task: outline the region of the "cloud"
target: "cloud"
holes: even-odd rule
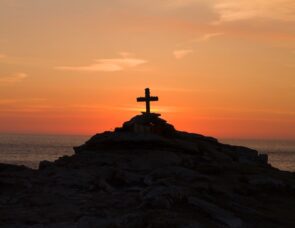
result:
[[[198,0],[171,0],[169,1],[161,1],[164,6],[168,7],[172,7],[176,8],[180,7],[187,6],[191,5],[201,0],[196,1]]]
[[[21,82],[23,80],[29,76],[25,73],[16,73],[14,74],[2,76],[0,76],[0,84],[8,84]]]
[[[213,38],[224,35],[226,33],[220,32],[217,32],[213,33],[206,33],[196,38],[188,40],[184,42],[178,44],[178,46],[185,46],[190,45],[196,43],[202,42],[206,42]]]
[[[147,0],[139,0],[141,1],[135,0],[120,0],[120,1],[125,3],[126,5],[126,2],[129,2],[129,4],[134,5],[138,5],[143,6],[146,8],[148,7],[160,9],[174,9],[181,8],[187,6],[189,6],[195,4],[199,2],[207,1],[209,0],[158,0],[157,3],[158,4],[151,4],[151,1]]]
[[[61,70],[74,71],[95,72],[101,71],[106,72],[112,72],[121,71],[126,69],[135,67],[143,64],[148,62],[146,60],[130,57],[131,53],[124,52],[119,54],[123,57],[119,58],[107,59],[99,59],[93,60],[96,62],[95,63],[85,66],[63,66],[55,67],[56,69]]]
[[[256,18],[275,20],[284,21],[295,21],[295,0],[218,0],[213,7],[220,16],[219,22],[217,23],[251,19]]]
[[[44,105],[44,102],[48,100],[47,99],[39,98],[21,98],[13,99],[10,98],[6,99],[0,99],[0,104],[1,114],[6,113],[12,113],[14,114],[18,112],[28,112],[26,113],[33,112],[38,112],[47,111],[47,112],[51,109],[56,111],[59,107],[47,105],[48,104]]]
[[[2,59],[6,57],[6,55],[5,54],[1,54],[0,52],[0,59]]]
[[[183,49],[179,50],[175,50],[173,53],[174,57],[177,59],[181,59],[190,54],[193,53],[193,50],[189,49]]]
[[[182,43],[178,44],[178,46],[190,46],[195,43],[204,42],[206,42],[212,39],[212,38],[224,35],[224,33],[222,32],[215,32],[213,33],[206,33],[196,38],[189,40],[186,41]],[[188,54],[189,54],[194,51],[190,49],[185,49],[183,50],[177,50],[173,52],[173,53],[176,59],[179,53],[181,59],[183,57]],[[184,56],[181,55],[184,54]]]
[[[213,38],[216,37],[224,35],[224,33],[220,32],[216,33],[209,33],[205,34],[202,36],[194,40],[195,41],[200,42],[204,41],[208,41]]]
[[[194,89],[182,88],[164,87],[160,87],[158,88],[153,88],[158,91],[171,92],[176,93],[174,92],[181,93],[213,93],[217,91],[213,89]]]
[[[129,58],[134,56],[134,54],[129,52],[121,52],[118,54],[124,58]]]
[[[17,102],[17,100],[15,99],[0,99],[0,105],[1,105],[11,104]]]

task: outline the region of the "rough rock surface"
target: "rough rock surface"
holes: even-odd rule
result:
[[[82,146],[75,148],[76,155],[62,157],[54,162],[42,161],[38,170],[34,170],[21,166],[0,164],[0,227],[6,228],[52,228],[141,227],[177,227],[181,228],[210,227],[295,227],[295,174],[281,171],[270,166],[265,155],[259,155],[257,151],[248,148],[221,144],[214,138],[179,131],[155,114],[136,116],[112,132],[105,132],[94,136]]]

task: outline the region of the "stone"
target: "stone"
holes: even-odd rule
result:
[[[266,154],[260,154],[258,155],[258,159],[259,159],[261,163],[266,164],[268,163],[268,155]]]
[[[29,227],[40,228],[58,227],[62,228],[121,227],[131,228],[142,227],[278,227],[295,227],[294,215],[295,187],[294,173],[283,172],[270,166],[267,162],[267,156],[249,148],[223,144],[213,137],[179,131],[155,113],[146,113],[132,118],[114,131],[96,134],[82,145],[74,148],[75,154],[71,156],[64,156],[53,162],[45,161],[41,162],[38,171],[21,166],[0,164],[0,227],[25,228]]]
[[[178,187],[170,185],[171,186],[157,186],[151,187],[146,190],[142,192],[144,201],[142,206],[144,207],[159,208],[169,209],[171,207],[176,203],[185,200],[186,196],[186,194],[185,190],[180,187]]]
[[[107,219],[95,217],[87,216],[83,216],[85,217],[80,218],[78,224],[77,223],[77,228],[100,228],[109,227],[110,223],[111,222]]]
[[[64,223],[60,223],[46,224],[42,225],[42,228],[77,228],[77,224],[73,222],[72,223],[68,222],[62,222]],[[33,226],[32,228],[39,228],[34,226]]]
[[[174,177],[172,178],[177,179],[180,181],[186,181],[188,182],[200,179],[207,179],[208,177],[204,175],[202,175],[193,170],[186,168],[178,166],[170,166],[166,167],[157,169],[150,174],[149,180],[153,182],[158,179],[165,178]]]
[[[234,214],[219,207],[218,206],[206,201],[192,197],[189,197],[188,202],[197,208],[204,211],[204,212],[208,213],[208,215],[222,224],[223,224],[231,228],[238,228],[243,227],[243,223],[241,219],[235,216]]]

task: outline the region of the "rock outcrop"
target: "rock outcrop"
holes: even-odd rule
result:
[[[280,171],[267,164],[267,156],[248,148],[223,144],[211,137],[179,131],[156,114],[145,114],[135,117],[113,132],[105,132],[94,136],[84,144],[75,148],[75,155],[62,157],[54,162],[42,161],[37,171],[25,167],[0,164],[0,227],[40,228],[59,227],[65,228],[128,227],[253,227],[295,227],[295,177],[294,173]]]

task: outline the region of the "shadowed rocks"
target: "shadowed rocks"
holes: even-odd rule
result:
[[[134,117],[112,132],[105,132],[94,136],[82,145],[75,148],[75,155],[62,157],[54,162],[42,161],[38,170],[32,170],[28,168],[10,165],[0,165],[0,227],[40,227],[44,228],[55,227],[69,228],[112,227],[245,227],[294,227],[295,194],[295,184],[294,173],[280,171],[267,164],[267,157],[249,148],[222,144],[212,137],[178,131],[158,115],[145,114]]]

